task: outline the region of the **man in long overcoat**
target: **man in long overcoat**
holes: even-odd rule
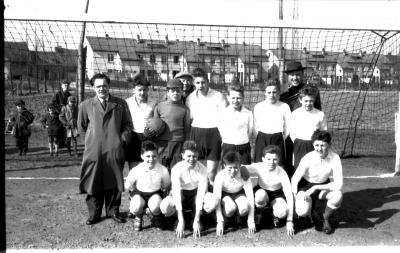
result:
[[[112,217],[116,222],[121,223],[125,222],[124,218],[120,216],[119,209],[124,185],[123,176],[123,168],[125,160],[124,153],[124,147],[130,139],[130,135],[133,129],[131,116],[125,100],[109,95],[109,88],[110,80],[105,74],[97,74],[92,78],[90,83],[94,86],[96,96],[82,102],[79,107],[78,122],[78,129],[85,138],[85,147],[82,164],[80,180],[80,193],[87,193],[86,202],[89,213],[89,218],[86,222],[87,225],[95,224],[101,220],[101,216],[103,204],[105,203],[106,217]]]

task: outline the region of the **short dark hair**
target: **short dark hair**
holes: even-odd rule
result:
[[[224,165],[231,164],[241,164],[241,158],[239,153],[235,152],[228,152],[223,156],[222,160],[222,164]]]
[[[144,140],[141,146],[141,154],[143,154],[148,151],[156,151],[157,153],[157,145],[152,141],[146,140],[145,142]]]
[[[128,78],[128,82],[130,82],[133,87],[140,86],[145,86],[147,87],[151,85],[149,81],[141,74],[138,74],[132,78]]]
[[[207,75],[203,69],[201,68],[195,68],[192,72],[192,73],[193,78],[200,77],[204,77],[202,78],[208,79]]]
[[[330,146],[331,142],[331,138],[332,139],[331,135],[328,131],[322,130],[316,129],[312,135],[311,140],[313,144],[316,140],[318,140],[323,141],[329,144]]]
[[[263,86],[264,91],[268,86],[274,86],[276,87],[278,92],[282,91],[281,90],[281,87],[279,79],[272,79],[265,81],[263,85],[264,87]]]
[[[191,140],[188,140],[184,142],[182,148],[182,152],[185,152],[187,150],[198,153],[199,152],[197,143],[195,141]]]
[[[61,85],[64,84],[70,85],[70,81],[68,80],[62,80],[60,83]]]
[[[102,79],[106,80],[107,84],[110,84],[110,78],[106,75],[102,73],[98,73],[94,75],[90,80],[90,83],[93,87],[94,85],[94,83],[96,79]]]
[[[263,157],[267,154],[276,154],[278,157],[280,161],[281,157],[281,148],[280,150],[279,146],[273,145],[269,145],[265,147],[264,148],[262,153],[262,157]]]
[[[229,96],[231,91],[239,92],[242,96],[243,98],[244,96],[244,86],[241,85],[237,83],[234,83],[230,85],[228,89],[228,92]]]
[[[299,97],[300,99],[306,96],[310,96],[314,97],[314,100],[317,97],[318,91],[317,87],[316,87],[312,85],[308,84],[309,85],[306,85],[301,89],[299,93]]]

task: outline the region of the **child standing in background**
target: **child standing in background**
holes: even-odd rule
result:
[[[52,155],[58,156],[59,146],[59,134],[60,132],[63,128],[61,121],[59,119],[59,114],[57,110],[55,105],[53,103],[49,103],[51,104],[48,104],[48,113],[47,113],[42,117],[41,122],[43,127],[47,129],[48,133],[48,139],[49,145],[50,157],[54,156]]]
[[[59,116],[59,119],[66,129],[66,134],[67,138],[66,141],[68,152],[72,157],[73,155],[71,149],[71,141],[73,141],[74,147],[75,156],[78,156],[77,145],[77,137],[79,136],[77,126],[78,111],[77,100],[76,96],[69,96],[67,100],[68,100],[68,104],[64,106],[61,108],[61,112]]]
[[[28,127],[34,121],[34,115],[30,111],[25,108],[25,103],[22,99],[18,99],[15,104],[17,110],[16,111],[15,115],[10,118],[9,123],[12,127],[12,134],[16,139],[16,144],[19,150],[19,155],[26,155],[28,148],[28,144],[29,138],[31,134]]]

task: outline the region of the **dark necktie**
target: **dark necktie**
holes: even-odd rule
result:
[[[101,104],[102,104],[103,109],[106,110],[107,106],[107,101],[104,99]]]

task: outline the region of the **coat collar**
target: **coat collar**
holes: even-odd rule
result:
[[[107,106],[106,110],[104,111],[100,101],[98,97],[94,97],[93,101],[94,105],[100,112],[104,112],[106,113],[113,110],[117,105],[117,99],[114,97],[110,95],[109,95],[108,99]]]

